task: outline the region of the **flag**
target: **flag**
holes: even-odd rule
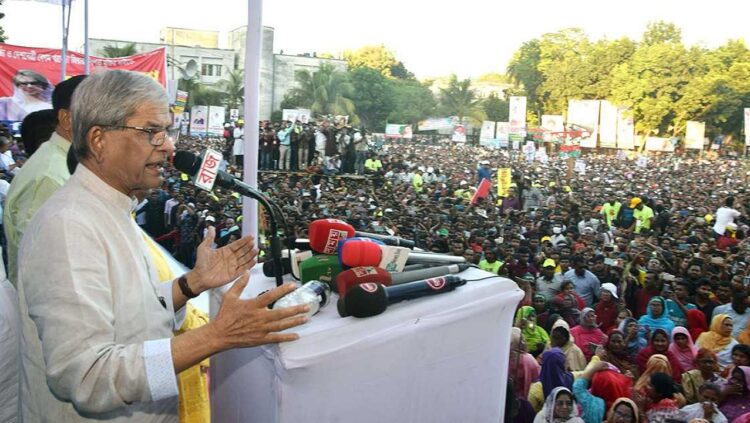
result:
[[[486,198],[489,194],[491,186],[490,179],[484,178],[479,185],[471,200],[471,204],[475,204],[479,201],[477,200]]]

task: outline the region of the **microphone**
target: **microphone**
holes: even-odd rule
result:
[[[349,289],[343,302],[343,310],[339,306],[339,314],[343,311],[348,315],[361,318],[382,314],[389,305],[402,301],[449,292],[467,283],[465,279],[455,276],[445,276],[436,278],[411,282],[399,285],[387,286],[376,283],[367,283],[355,286]]]
[[[400,272],[400,273],[391,273],[391,285],[397,285],[420,280],[433,278],[445,275],[457,274],[466,270],[472,266],[468,264],[450,264],[452,265],[439,266],[416,270]]]
[[[352,238],[341,242],[339,246],[339,256],[343,265],[348,267],[369,266],[375,266],[396,272],[402,270],[406,264],[460,264],[466,263],[465,257],[412,251],[403,247],[394,247],[381,245],[375,240]]]
[[[250,186],[226,172],[218,169],[218,166],[222,158],[221,154],[209,149],[200,157],[193,154],[191,152],[182,150],[175,152],[173,160],[173,166],[178,170],[189,175],[193,183],[198,187],[210,192],[214,184],[221,187],[235,191],[245,196],[261,201],[268,201],[267,197],[256,189]]]
[[[435,267],[397,273],[392,273],[377,267],[354,267],[339,273],[336,279],[336,283],[333,287],[340,297],[344,297],[351,287],[365,283],[378,283],[387,286],[402,284],[446,275],[459,273],[469,268],[471,266],[466,264]]]
[[[415,241],[405,239],[393,236],[371,233],[356,231],[355,235],[359,237],[363,237],[378,240],[382,242],[386,245],[393,246],[404,247],[410,249],[415,249]]]

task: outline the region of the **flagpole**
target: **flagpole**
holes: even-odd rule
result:
[[[67,60],[67,31],[65,15],[66,4],[65,0],[61,1],[62,21],[62,50],[61,57],[62,55],[61,70],[61,75],[60,82],[65,80]]]
[[[84,74],[89,76],[90,72],[90,53],[89,34],[88,29],[89,31],[89,0],[84,0]]]
[[[262,33],[262,0],[248,0],[248,18],[246,38],[246,49],[244,61],[245,67],[244,76],[245,80],[244,89],[245,100],[244,105],[244,118],[245,122],[244,131],[244,168],[243,181],[251,186],[257,186],[258,170],[259,109],[260,68]],[[243,214],[242,231],[243,235],[249,235],[258,236],[258,202],[249,198],[243,198]]]

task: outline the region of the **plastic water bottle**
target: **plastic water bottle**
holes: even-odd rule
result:
[[[310,317],[318,313],[320,309],[327,304],[331,292],[329,284],[317,280],[313,280],[306,283],[300,287],[276,301],[272,308],[276,309],[306,304],[311,308],[305,316]]]

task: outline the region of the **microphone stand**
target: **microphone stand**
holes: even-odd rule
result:
[[[268,215],[270,226],[270,236],[266,230],[270,243],[270,253],[273,264],[276,286],[280,286],[284,283],[282,279],[283,273],[283,266],[281,258],[282,250],[282,246],[281,241],[278,235],[278,224],[274,210],[269,199],[264,195],[258,192],[253,188],[236,178],[232,178],[233,189],[246,197],[256,199],[263,207]]]

